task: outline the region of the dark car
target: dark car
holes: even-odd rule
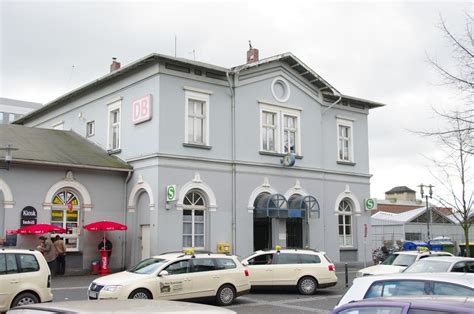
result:
[[[442,314],[457,313],[461,314],[468,313],[474,313],[474,298],[464,297],[450,297],[431,296],[427,297],[393,298],[380,298],[363,300],[346,304],[335,309],[330,313],[334,314]]]

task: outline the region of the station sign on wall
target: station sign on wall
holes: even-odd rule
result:
[[[375,198],[368,198],[364,200],[365,210],[368,211],[376,210],[377,208],[377,199]]]
[[[133,111],[133,122],[134,124],[138,124],[152,119],[152,96],[153,95],[149,94],[147,95],[134,101],[133,101],[132,105]]]
[[[33,225],[37,224],[37,212],[35,208],[31,206],[27,206],[23,208],[21,212],[21,221],[20,223],[21,227]]]
[[[168,185],[166,188],[166,200],[167,202],[171,202],[176,200],[176,185]]]

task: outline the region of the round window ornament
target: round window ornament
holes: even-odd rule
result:
[[[273,80],[271,87],[273,97],[279,102],[287,102],[290,96],[290,87],[286,80],[282,78],[278,77]]]

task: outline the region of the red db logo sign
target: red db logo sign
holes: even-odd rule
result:
[[[152,117],[152,98],[151,94],[150,94],[136,100],[132,103],[133,111],[133,123],[135,124],[142,123],[142,122],[150,120]]]

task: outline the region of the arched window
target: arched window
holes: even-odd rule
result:
[[[51,214],[51,224],[66,229],[65,240],[67,251],[79,251],[79,236],[80,228],[79,224],[80,220],[80,203],[78,198],[74,192],[69,190],[62,190],[55,193],[51,201],[52,205]]]
[[[353,246],[352,213],[353,213],[352,206],[352,202],[347,198],[342,200],[339,204],[338,209],[338,215],[339,237],[339,242],[340,246]]]
[[[205,249],[205,222],[206,202],[202,194],[196,191],[190,191],[185,197],[183,203],[183,248],[190,248]]]

